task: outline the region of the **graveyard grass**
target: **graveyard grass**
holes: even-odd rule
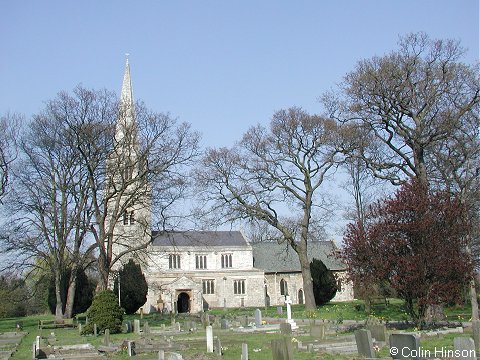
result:
[[[20,318],[0,319],[0,333],[14,331],[17,322],[22,322],[23,330],[29,333],[23,339],[12,359],[26,359],[31,358],[32,345],[37,335],[48,337],[50,333],[54,332],[57,340],[56,345],[78,344],[89,343],[95,346],[103,345],[103,336],[80,336],[77,329],[38,329],[38,320],[53,320],[53,315],[39,315]],[[225,331],[215,331],[214,336],[219,336],[225,349],[223,359],[239,359],[241,354],[241,343],[248,343],[250,358],[259,359],[271,359],[270,341],[281,336],[280,334],[234,334],[227,330]],[[305,311],[303,306],[295,304],[292,308],[293,318],[325,319],[332,323],[338,323],[344,320],[366,320],[367,316],[362,308],[363,301],[356,301],[345,303],[330,303],[317,309],[315,313]],[[403,303],[399,300],[390,299],[389,306],[374,307],[372,315],[381,320],[406,320],[403,308]],[[450,334],[442,337],[422,340],[422,347],[428,349],[437,347],[453,348],[453,338],[460,335]],[[199,341],[198,346],[194,346],[182,352],[185,359],[214,359],[215,355],[205,353],[206,347],[204,341]],[[445,309],[448,319],[452,321],[469,321],[470,308],[466,306],[456,306]],[[252,318],[254,309],[243,308],[245,309],[219,309],[211,310],[210,313],[231,318],[247,315]],[[144,320],[148,321],[150,326],[154,327],[164,324],[169,325],[171,320],[168,316],[163,318],[155,314],[144,316]],[[120,343],[125,339],[134,340],[139,339],[138,335],[130,334],[110,334],[111,342]],[[267,309],[261,308],[264,320],[270,317],[285,317],[285,307],[282,315],[277,314],[277,307],[271,307]],[[294,357],[299,360],[319,358],[318,353],[296,352]],[[183,333],[175,338],[180,342],[182,338],[205,336],[205,330],[200,330],[194,333]],[[321,359],[351,359],[351,356],[341,355],[322,354]],[[110,359],[128,359],[126,351],[111,355]],[[380,352],[379,356],[388,356],[388,348],[384,347]],[[137,356],[138,359],[155,359],[152,355],[142,355]],[[139,319],[139,315],[125,316],[125,320]],[[309,336],[303,336],[297,340],[304,341],[309,341]],[[254,349],[262,350],[254,353]],[[468,332],[465,336],[471,336]]]

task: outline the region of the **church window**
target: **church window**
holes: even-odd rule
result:
[[[132,179],[133,171],[133,167],[130,160],[126,159],[124,162],[123,174],[123,178],[126,182],[131,180]]]
[[[207,269],[207,256],[205,255],[196,255],[196,269]]]
[[[244,295],[245,293],[245,280],[243,279],[239,280],[234,280],[234,294],[237,295]]]
[[[281,279],[280,284],[280,294],[282,295],[286,295],[284,296],[288,295],[288,287],[287,282],[283,279]]]
[[[232,254],[222,254],[221,257],[221,267],[224,268],[231,268],[232,266]]]
[[[179,269],[181,268],[180,261],[180,255],[178,254],[170,254],[169,257],[169,268],[172,269]]]
[[[136,222],[135,221],[134,211],[129,211],[125,210],[123,214],[123,224],[126,225],[132,225]]]
[[[204,280],[202,281],[203,287],[203,294],[214,294],[215,292],[214,280]]]

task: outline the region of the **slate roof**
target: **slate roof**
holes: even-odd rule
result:
[[[267,273],[274,272],[295,272],[300,271],[300,264],[297,253],[290,247],[285,244],[279,244],[275,242],[259,242],[261,243],[252,244],[253,248],[254,267],[263,270]],[[327,268],[334,271],[345,270],[346,268],[342,261],[333,255],[337,249],[333,241],[317,241],[308,243],[308,256],[310,261],[314,258],[321,260],[325,264]]]
[[[249,246],[249,243],[240,231],[193,231],[171,232],[165,232],[153,231],[152,234],[153,242],[153,246],[177,246],[210,247],[246,246]]]

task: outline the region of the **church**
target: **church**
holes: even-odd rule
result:
[[[119,254],[130,246],[148,242],[148,246],[141,255],[141,263],[148,285],[147,300],[143,307],[143,312],[147,313],[159,311],[163,312],[194,313],[211,308],[261,307],[283,305],[288,294],[294,304],[304,304],[303,282],[298,257],[294,251],[285,244],[270,242],[253,243],[240,231],[185,231],[159,232],[151,229],[151,190],[148,184],[131,184],[130,192],[140,192],[136,201],[113,226],[113,253]],[[125,143],[121,156],[128,159],[135,165],[135,147],[139,145],[136,139],[127,139],[129,133],[136,137],[136,132],[127,129],[136,129],[130,68],[127,58],[121,94],[120,105],[121,111],[116,127],[115,136],[117,143]],[[333,301],[346,301],[353,300],[353,285],[346,281],[345,265],[335,256],[337,249],[333,241],[314,241],[309,244],[309,258],[321,260],[336,276],[339,289]],[[115,175],[118,181],[132,178],[132,171],[140,171],[133,167],[128,174]],[[112,160],[110,167],[118,170],[116,162]],[[125,196],[129,196],[128,187]]]

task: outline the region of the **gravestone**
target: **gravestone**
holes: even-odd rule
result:
[[[255,312],[255,323],[256,327],[261,327],[262,325],[262,314],[260,309],[256,309]]]
[[[215,354],[216,352],[217,358],[221,358],[222,354],[222,350],[220,338],[217,336],[215,340],[215,345],[214,350]]]
[[[228,320],[226,319],[221,319],[220,325],[223,330],[229,329],[229,327]]]
[[[110,331],[109,329],[105,329],[104,334],[104,344],[105,346],[109,346],[110,342]]]
[[[212,353],[213,351],[213,333],[212,326],[208,325],[206,328],[206,335],[207,351],[208,353]]]
[[[477,359],[476,355],[475,344],[473,339],[468,337],[455,337],[454,340],[454,349],[455,353],[454,353],[457,359],[475,360]],[[459,356],[456,355],[458,354]]]
[[[314,324],[310,326],[310,336],[315,338],[318,339],[324,339],[325,337],[325,325],[323,324]]]
[[[370,330],[372,337],[373,338],[377,341],[381,341],[383,342],[387,341],[387,333],[386,326],[383,324],[371,324],[367,326],[367,329]]]
[[[391,334],[389,338],[390,340],[390,353],[393,359],[407,359],[411,358],[414,359],[418,359],[418,355],[420,354],[420,340],[418,336],[410,334]]]
[[[133,341],[128,341],[127,344],[127,353],[129,357],[135,356],[136,355],[135,348],[135,342]]]
[[[359,355],[366,358],[376,358],[375,353],[373,349],[373,343],[371,334],[369,330],[362,329],[360,330],[356,330],[355,333],[355,339]]]
[[[133,329],[135,334],[140,334],[140,320],[136,319],[135,319],[133,323]]]
[[[132,323],[129,321],[128,320],[125,324],[125,332],[127,333],[131,333],[132,331]]]
[[[165,354],[164,350],[159,350],[158,355],[158,360],[165,360]]]
[[[94,324],[94,336],[96,337],[98,335],[97,330],[97,324]]]
[[[248,360],[248,344],[244,343],[242,343],[242,351],[241,360]]]
[[[291,340],[289,337],[285,337],[280,339],[271,340],[272,355],[272,359],[275,360],[293,360],[293,348]]]
[[[472,323],[472,329],[473,337],[475,345],[475,350],[476,348],[477,353],[480,353],[480,320],[473,320]]]
[[[150,328],[148,322],[149,321],[145,321],[143,327],[143,331],[145,335],[146,335],[150,334]]]
[[[278,306],[277,309],[277,314],[281,315],[282,313],[283,315],[283,307],[282,306]]]
[[[282,335],[290,335],[292,334],[292,330],[291,325],[290,323],[281,323],[280,326],[280,331]]]
[[[177,322],[176,324],[175,322],[175,331],[180,332],[181,330],[181,324]]]
[[[290,323],[292,328],[293,329],[297,329],[298,327],[296,323],[292,318],[291,313],[291,306],[292,302],[290,297],[291,296],[287,295],[285,301],[285,302],[287,309],[287,318],[286,322]]]
[[[242,317],[243,323],[242,321],[242,326],[247,327],[249,325],[248,316],[246,315]]]
[[[78,325],[78,329],[80,336],[82,334],[83,328],[83,326],[80,322]]]
[[[164,323],[162,323],[161,326],[161,330],[164,331],[165,331],[166,327]]]
[[[307,352],[312,353],[313,351],[313,344],[307,344]]]

